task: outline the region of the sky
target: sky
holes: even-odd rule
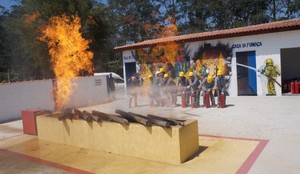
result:
[[[11,4],[12,5],[16,5],[18,3],[14,1],[16,0],[0,0],[0,5],[4,7],[6,8],[4,9],[10,9]]]
[[[11,9],[9,8],[13,5],[17,5],[18,3],[14,0],[0,0],[0,5],[4,7],[6,8],[4,9]],[[107,3],[107,0],[97,0],[100,2]]]

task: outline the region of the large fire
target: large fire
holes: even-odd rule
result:
[[[75,16],[70,17],[65,15],[60,16],[55,16],[51,18],[49,23],[46,27],[42,29],[42,35],[39,39],[46,42],[49,49],[49,53],[51,57],[51,61],[52,67],[56,77],[56,83],[55,100],[56,110],[62,110],[67,102],[68,102],[69,98],[72,93],[72,88],[75,84],[71,82],[71,78],[77,77],[81,72],[86,71],[90,73],[93,71],[92,61],[93,53],[89,49],[89,45],[90,41],[83,38],[80,32],[81,25],[79,17]]]
[[[164,55],[160,57],[160,62],[169,63],[173,65],[175,65],[175,62],[176,56],[180,48],[180,45],[174,42],[168,42],[168,44],[157,44],[153,49],[153,53],[156,54],[162,51],[163,49]],[[157,38],[164,38],[168,37],[175,36],[178,34],[178,28],[177,28],[175,20],[174,21],[172,17],[169,17],[167,20],[169,24],[167,26],[163,26],[161,29],[161,32],[156,35]]]
[[[139,63],[140,63],[142,67],[141,68],[140,75],[143,77],[147,77],[151,74],[153,75],[160,67],[164,67],[168,72],[168,69],[166,65],[168,63],[173,65],[174,66],[176,61],[176,57],[180,48],[180,45],[174,42],[168,42],[168,44],[162,43],[163,44],[158,44],[149,50],[137,49],[137,53],[139,56]],[[176,23],[170,16],[167,20],[168,25],[164,26],[146,24],[145,27],[146,31],[151,31],[152,29],[161,31],[155,35],[155,38],[164,38],[168,37],[175,36],[178,34],[178,30],[176,24]],[[150,69],[149,65],[146,65],[150,62],[152,62],[152,66],[155,66],[154,71]]]
[[[168,44],[162,43],[163,44],[158,44],[153,47],[149,49],[137,49],[137,54],[139,58],[138,62],[141,65],[139,73],[142,78],[145,78],[144,85],[144,94],[142,91],[142,94],[147,95],[147,91],[149,90],[150,86],[149,74],[150,75],[154,75],[156,71],[157,71],[162,67],[167,71],[165,72],[169,73],[169,70],[167,64],[171,64],[171,65],[175,66],[177,54],[180,49],[180,45],[178,43],[172,42],[168,42]],[[150,24],[146,24],[145,27],[146,31],[151,31],[152,29],[160,31],[153,37],[158,38],[165,38],[173,36],[175,36],[178,34],[178,30],[175,22],[172,17],[168,17],[170,18],[166,19],[168,24],[165,26],[161,26],[157,24],[153,25]]]

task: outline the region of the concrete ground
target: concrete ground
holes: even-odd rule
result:
[[[139,97],[139,106],[131,109],[130,111],[145,115],[150,113],[162,116],[183,119],[198,119],[200,137],[210,137],[222,139],[255,140],[258,142],[264,142],[263,146],[256,145],[261,150],[249,152],[247,160],[246,170],[235,170],[235,172],[223,172],[226,173],[251,173],[255,174],[266,173],[272,173],[279,174],[284,173],[295,174],[300,172],[299,159],[300,161],[300,151],[297,149],[300,144],[300,129],[298,125],[300,122],[300,96],[270,96],[266,97],[245,96],[241,97],[227,97],[227,107],[223,109],[219,108],[200,108],[162,107],[149,107],[147,98]],[[20,137],[24,137],[22,129],[22,121],[17,121],[0,125],[0,171],[6,171],[3,173],[80,173],[84,172],[80,170],[69,170],[65,167],[59,167],[63,164],[52,165],[44,160],[38,160],[13,152],[9,152],[1,148],[6,144],[19,141]],[[114,113],[114,109],[122,109],[129,112],[128,103],[128,99],[123,92],[119,92],[115,101],[95,106],[84,108],[87,110],[98,110],[109,113]],[[171,169],[166,165],[153,162],[145,162],[152,167],[158,167],[162,170],[151,170],[147,173],[160,173],[165,168]],[[127,164],[134,166],[134,163],[124,162],[117,166],[110,167],[121,167],[126,174]],[[130,173],[141,173],[145,171],[136,170]],[[236,152],[245,147],[236,146]],[[180,166],[176,166],[175,170],[183,171]],[[122,155],[113,160],[124,159]],[[107,170],[100,173],[111,173]],[[233,156],[228,156],[228,158],[236,158]],[[137,164],[142,164],[138,159]],[[197,163],[193,161],[189,163]]]

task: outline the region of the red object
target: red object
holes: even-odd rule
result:
[[[37,130],[36,117],[41,110],[33,109],[31,110],[27,110],[21,111],[22,115],[23,126],[23,130],[24,134],[37,135]]]
[[[225,108],[225,99],[224,94],[221,94],[219,98],[219,107],[221,108]]]
[[[205,93],[205,97],[204,95],[205,99],[205,104],[204,104],[206,108],[209,108],[210,106],[210,98],[209,93]]]
[[[191,108],[195,108],[195,96],[193,92],[191,94]]]
[[[295,92],[295,83],[293,82],[291,82],[291,93],[294,94]]]
[[[186,108],[186,93],[184,92],[183,91],[181,96],[182,102],[182,108]]]
[[[298,94],[299,92],[300,82],[295,82],[294,87],[295,85],[295,94]]]

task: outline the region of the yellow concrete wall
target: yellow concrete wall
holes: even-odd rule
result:
[[[135,123],[131,123],[128,126],[117,123],[109,122],[93,122],[89,123],[83,120],[67,120],[59,121],[55,115],[53,116],[38,116],[37,121],[38,135],[39,139],[50,141],[62,144],[77,146],[89,149],[114,153],[122,155],[132,156],[149,160],[164,162],[174,164],[179,164],[185,161],[195,153],[199,150],[198,132],[198,124],[196,120],[187,120],[185,126],[172,126],[172,128],[164,128],[157,126],[146,127],[140,124]]]

